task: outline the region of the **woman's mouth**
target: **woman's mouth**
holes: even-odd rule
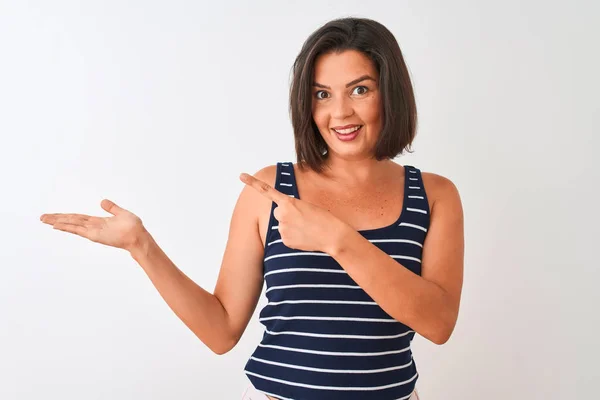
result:
[[[338,138],[339,139],[343,141],[350,141],[356,138],[361,131],[363,126],[361,125],[354,125],[356,126],[344,127],[342,128],[344,129],[338,128],[332,128],[332,129],[336,134]]]

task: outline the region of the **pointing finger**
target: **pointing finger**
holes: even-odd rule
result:
[[[244,173],[240,174],[240,180],[247,185],[252,187],[261,194],[269,199],[279,205],[281,202],[289,201],[289,197],[275,189],[268,184],[258,179],[251,175]]]

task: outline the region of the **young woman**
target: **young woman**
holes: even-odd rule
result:
[[[283,162],[262,169],[252,176],[243,173],[239,178],[246,184],[239,197],[232,216],[228,240],[214,294],[196,285],[170,261],[143,225],[139,217],[106,199],[100,205],[113,216],[101,218],[77,214],[44,214],[40,220],[60,230],[76,234],[96,242],[125,249],[140,264],[171,309],[211,350],[220,355],[234,347],[247,327],[265,283],[268,303],[260,313],[260,321],[265,327],[264,336],[244,368],[251,383],[243,398],[248,399],[342,400],[365,399],[417,399],[416,383],[419,376],[410,346],[415,332],[437,344],[444,344],[452,334],[458,315],[463,279],[463,212],[458,190],[449,179],[392,161],[410,147],[416,132],[417,114],[411,81],[400,49],[393,35],[381,24],[368,19],[346,18],[329,22],[309,36],[294,64],[290,104],[297,156],[296,164]]]

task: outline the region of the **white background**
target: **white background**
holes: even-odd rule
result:
[[[213,291],[226,241],[230,216],[242,185],[237,175],[295,157],[287,103],[291,65],[307,35],[329,20],[341,16],[368,17],[383,22],[399,41],[414,82],[420,120],[414,153],[395,160],[449,177],[459,188],[465,212],[466,249],[463,300],[457,327],[450,341],[439,347],[417,336],[413,351],[421,376],[418,386],[423,399],[535,399],[598,398],[600,313],[598,243],[600,239],[598,193],[600,178],[596,149],[600,145],[599,10],[598,2],[518,1],[487,2],[329,1],[210,2],[186,1],[0,1],[0,399],[238,399],[247,384],[242,367],[260,339],[263,327],[254,318],[238,346],[224,357],[212,354],[172,312],[128,253],[54,230],[38,221],[41,213],[66,212],[106,215],[99,204],[106,197],[139,215],[171,260],[200,285]]]

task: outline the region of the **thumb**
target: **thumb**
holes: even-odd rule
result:
[[[125,211],[125,210],[117,205],[113,202],[107,199],[103,199],[101,203],[101,207],[106,211],[114,215],[116,215],[120,213]]]

